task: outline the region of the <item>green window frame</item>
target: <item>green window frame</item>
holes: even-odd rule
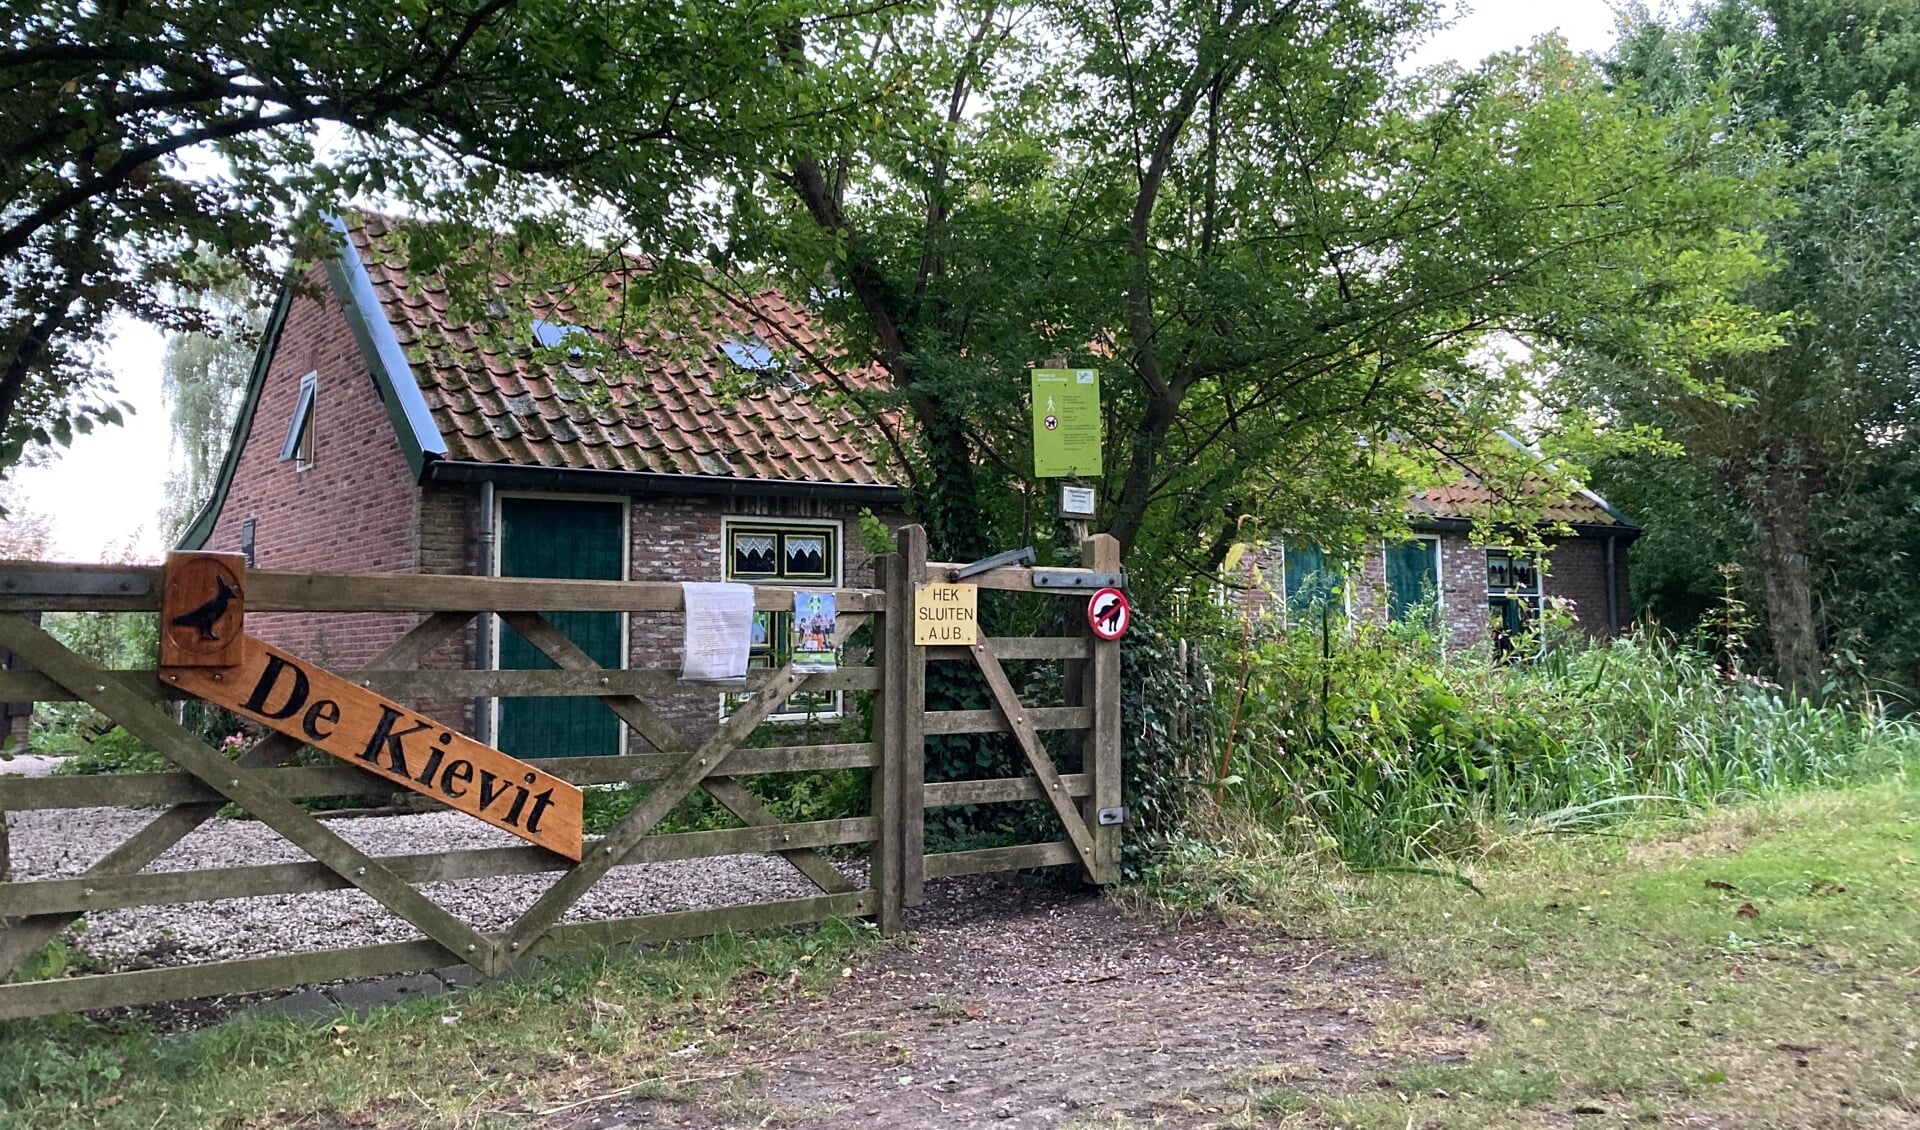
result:
[[[837,524],[771,521],[756,519],[727,519],[723,524],[724,581],[787,586],[837,588],[840,575],[841,530]],[[748,665],[750,669],[777,669],[790,659],[792,648],[792,613],[787,611],[755,611]],[[837,692],[795,693],[770,715],[771,720],[797,720],[839,717],[842,711],[841,693]],[[729,713],[748,696],[730,694],[722,699],[722,716]]]

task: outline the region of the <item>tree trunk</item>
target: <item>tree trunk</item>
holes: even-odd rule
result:
[[[1812,607],[1809,560],[1811,501],[1814,487],[1810,470],[1802,461],[1771,452],[1763,473],[1751,476],[1740,485],[1753,524],[1761,566],[1768,630],[1779,678],[1792,694],[1813,695],[1820,672],[1819,653]]]

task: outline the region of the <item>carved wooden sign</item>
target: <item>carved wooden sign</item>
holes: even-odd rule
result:
[[[240,660],[243,637],[244,595],[244,556],[237,554],[199,553],[177,553],[169,556],[164,583],[163,610],[160,626],[160,666],[228,666]]]
[[[581,858],[583,798],[579,788],[472,739],[302,659],[235,630],[238,656],[227,666],[186,665],[162,667],[161,677],[174,686],[284,733],[399,786],[418,792],[570,859]],[[239,570],[231,577],[191,561],[185,563],[202,587],[175,584],[175,558],[206,555],[175,555],[169,559],[162,618],[166,625],[199,609],[211,609],[225,585],[239,591]],[[184,630],[194,632],[199,619],[211,619],[217,628],[239,598],[234,595],[226,609],[190,620]]]

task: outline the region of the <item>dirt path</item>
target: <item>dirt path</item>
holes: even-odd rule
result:
[[[848,985],[828,998],[785,1011],[770,1024],[777,1047],[759,1049],[740,1104],[717,1109],[695,1104],[617,1099],[577,1108],[544,1123],[560,1130],[608,1130],[654,1126],[723,1127],[762,1124],[808,1128],[887,1126],[891,1130],[977,1126],[1058,1127],[1125,1115],[1167,1127],[1205,1127],[1246,1108],[1252,1091],[1243,1074],[1261,1068],[1266,1087],[1282,1079],[1295,1090],[1340,1089],[1379,1061],[1357,1046],[1369,1034],[1368,1006],[1405,990],[1388,982],[1379,964],[1321,943],[1233,931],[1208,923],[1177,929],[1130,918],[1101,898],[1026,883],[976,880],[930,887],[927,908],[908,920],[921,939],[917,951],[887,950],[858,969]]]

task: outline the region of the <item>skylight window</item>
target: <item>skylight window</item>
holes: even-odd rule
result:
[[[721,342],[720,347],[725,356],[742,370],[759,373],[776,373],[783,367],[771,348],[759,341],[745,343],[732,339]]]
[[[749,341],[730,339],[720,342],[720,350],[738,370],[752,375],[754,384],[762,388],[782,387],[797,392],[807,391],[809,386],[806,380],[787,366],[784,359],[778,355],[763,341],[756,337]]]
[[[553,348],[562,345],[569,337],[584,336],[587,332],[583,327],[535,318],[531,324],[531,331],[535,343],[542,348]],[[577,355],[580,351],[577,345],[573,350]]]

